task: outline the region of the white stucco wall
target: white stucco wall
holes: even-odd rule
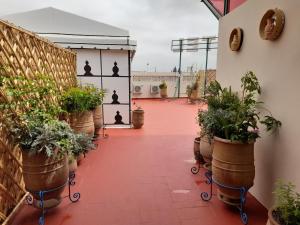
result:
[[[272,191],[274,182],[279,178],[284,180],[293,182],[297,186],[297,190],[300,191],[300,163],[299,165],[300,153],[298,143],[300,136],[299,128],[300,122],[299,112],[300,108],[300,90],[299,86],[300,82],[300,49],[299,45],[300,29],[299,23],[300,17],[299,11],[300,7],[300,1],[288,0],[248,0],[247,2],[220,20],[219,33],[219,44],[217,68],[217,79],[224,85],[231,85],[237,90],[240,86],[240,78],[246,71],[251,70],[255,72],[259,80],[262,87],[262,93],[261,100],[265,102],[266,107],[273,113],[273,116],[280,120],[283,125],[279,133],[274,135],[262,134],[262,138],[258,140],[255,146],[255,158],[256,174],[254,187],[249,191],[268,208],[272,203]],[[286,22],[284,30],[280,38],[274,42],[262,40],[259,35],[259,24],[262,17],[267,10],[278,7],[284,11],[286,18]],[[244,41],[240,52],[232,52],[229,48],[228,42],[231,30],[236,27],[241,27],[244,31]]]

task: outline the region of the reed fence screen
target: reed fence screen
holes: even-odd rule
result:
[[[43,74],[53,78],[59,91],[61,92],[70,87],[76,85],[76,54],[69,50],[60,47],[43,38],[38,36],[33,33],[16,26],[5,21],[0,20],[0,67],[5,69],[6,76],[23,76],[27,79],[32,79],[38,75]],[[24,198],[26,193],[22,173],[22,158],[20,150],[17,146],[11,145],[10,137],[7,136],[0,119],[0,222],[5,224]],[[0,96],[2,100],[7,98],[0,86]],[[50,100],[55,102],[55,99]]]

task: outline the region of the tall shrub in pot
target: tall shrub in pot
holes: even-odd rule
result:
[[[241,93],[233,92],[231,88],[222,88],[220,84],[216,81],[212,82],[208,88],[207,93],[208,110],[200,112],[201,122],[203,133],[207,135],[209,138],[214,140],[214,144],[212,166],[213,179],[217,182],[232,187],[244,187],[248,189],[252,186],[255,174],[254,159],[254,143],[259,136],[258,127],[259,123],[266,126],[266,131],[274,131],[281,126],[281,122],[275,119],[270,113],[262,117],[262,113],[258,109],[263,109],[261,104],[257,99],[261,92],[261,88],[257,79],[254,73],[250,71],[245,74],[241,79]],[[235,205],[240,203],[240,192],[220,187],[218,188],[218,196],[223,202]]]

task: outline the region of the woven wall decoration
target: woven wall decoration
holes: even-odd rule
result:
[[[0,67],[6,67],[6,75],[13,76],[24,76],[28,79],[32,79],[39,74],[45,74],[54,79],[59,91],[63,91],[71,86],[76,86],[76,54],[72,51],[61,48],[47,40],[40,37],[32,33],[15,26],[7,22],[0,20]],[[26,193],[23,178],[21,165],[22,161],[21,152],[18,147],[11,144],[10,137],[8,137],[0,121],[0,224],[6,224],[11,214],[24,198]],[[0,99],[5,99],[5,94],[0,89]],[[51,101],[56,101],[56,99],[51,99]],[[18,87],[17,82],[15,87]]]
[[[260,35],[262,39],[267,40],[275,41],[281,34],[283,30],[285,22],[285,16],[283,11],[279,9],[275,8],[277,9],[271,9],[266,12],[262,18],[260,23],[259,30]]]
[[[229,42],[229,46],[232,51],[239,51],[242,45],[243,41],[243,30],[240,28],[234,28],[231,33],[230,35]]]

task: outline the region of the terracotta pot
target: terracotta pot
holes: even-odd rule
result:
[[[199,163],[203,164],[204,162],[203,156],[201,155],[200,150],[200,137],[196,137],[194,140],[194,146],[193,150],[194,154],[194,157],[197,162],[198,163]]]
[[[248,189],[253,186],[253,182],[255,174],[254,159],[254,143],[250,143],[232,142],[228,140],[215,137],[214,140],[214,144],[212,166],[212,170],[213,178],[216,182],[227,186],[234,187],[244,187]],[[218,187],[218,195],[219,199],[225,203],[232,205],[238,205],[240,202],[240,191],[231,189]]]
[[[269,209],[268,212],[268,218],[267,225],[281,225],[274,219],[273,215],[273,211],[275,211],[275,208],[273,207]]]
[[[71,158],[69,158],[69,172],[75,172],[76,171],[78,166],[77,163],[77,159],[73,157]]]
[[[214,144],[213,139],[210,144],[208,137],[207,136],[203,136],[200,141],[200,152],[203,157],[204,161],[209,164],[211,164],[212,160],[212,155],[214,147]]]
[[[102,127],[103,126],[102,107],[100,105],[96,107],[94,111],[93,109],[93,118],[95,131],[94,131],[96,135]]]
[[[162,88],[164,89],[160,89],[160,94],[161,98],[167,98],[168,97],[167,92],[167,88]]]
[[[26,190],[28,190],[36,200],[40,200],[39,191],[44,190],[48,190],[57,188],[63,186],[63,187],[55,191],[48,193],[44,195],[44,201],[51,200],[49,204],[45,204],[45,207],[50,208],[55,206],[60,203],[61,195],[65,187],[63,185],[67,184],[69,172],[67,156],[63,156],[59,157],[56,155],[49,157],[43,153],[30,155],[27,151],[22,151],[23,164],[22,164],[24,181]]]
[[[69,117],[67,113],[60,113],[58,117],[58,118],[60,121],[64,121],[68,123],[69,123]]]
[[[133,110],[132,113],[132,119],[133,127],[136,129],[140,129],[144,124],[144,110],[140,109],[136,109],[138,110]]]
[[[70,118],[70,125],[73,130],[77,133],[84,133],[92,137],[94,136],[95,126],[94,128],[93,113],[92,111],[83,111],[85,112],[71,113]]]
[[[197,100],[198,98],[198,90],[192,90],[190,97],[190,100],[193,102]]]

